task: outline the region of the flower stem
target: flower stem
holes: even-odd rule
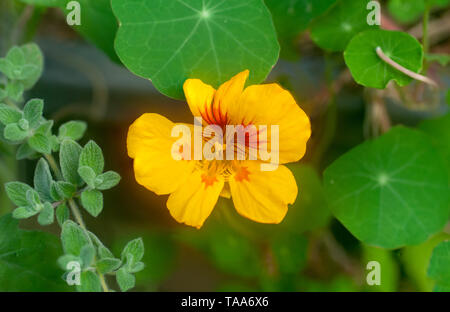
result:
[[[385,62],[394,68],[406,75],[414,79],[425,83],[437,88],[438,86],[436,82],[435,82],[431,79],[425,76],[416,73],[408,69],[397,63],[390,58],[382,51],[381,47],[377,47],[376,50],[377,55]]]

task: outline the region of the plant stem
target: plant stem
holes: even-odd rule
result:
[[[76,221],[89,237],[88,231],[83,220],[80,210],[78,206],[73,198],[72,198],[68,200],[68,202],[69,206],[73,214]],[[58,179],[63,180],[63,178],[60,169],[57,164],[54,158],[51,154],[47,154],[45,155],[44,155]],[[103,274],[99,272],[99,271],[96,267],[96,271],[99,277],[100,281],[102,287],[104,292],[109,292],[109,289],[106,283],[106,281]],[[96,258],[94,255],[94,262],[96,262]]]
[[[423,18],[423,28],[422,41],[424,53],[425,56],[429,51],[429,39],[428,28],[429,24],[430,10],[431,6],[428,1],[429,0],[425,1],[425,10]],[[426,74],[428,67],[428,63],[425,59],[425,61],[423,69],[423,73]]]
[[[429,78],[425,76],[416,73],[408,69],[397,63],[390,58],[382,51],[381,47],[377,47],[376,50],[377,55],[385,62],[394,68],[406,75],[414,79],[428,84],[432,86],[437,88],[438,86],[436,82]]]
[[[430,13],[430,5],[427,0],[424,14],[423,19],[423,29],[422,42],[425,55],[429,50],[429,42],[428,29]]]
[[[59,180],[63,180],[63,177],[61,172],[54,158],[51,154],[45,154],[44,156],[47,160],[50,166],[54,172],[56,176]]]

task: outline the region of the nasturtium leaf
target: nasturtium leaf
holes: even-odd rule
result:
[[[450,291],[450,241],[446,241],[441,243],[433,250],[428,269],[428,276],[437,282],[433,291]]]
[[[325,192],[331,209],[336,217],[353,235],[366,244],[387,248],[393,248],[421,243],[443,228],[449,217],[449,187],[446,166],[426,135],[419,131],[397,126],[375,140],[365,142],[345,154],[329,166],[324,173]]]
[[[367,21],[369,12],[367,9],[367,1],[355,0],[339,0],[335,6],[334,6],[323,15],[315,20],[311,26],[311,38],[321,48],[328,51],[344,51],[347,45],[354,36],[360,32],[371,29],[376,29],[380,27],[376,25],[369,25]]]
[[[293,48],[293,41],[300,32],[305,30],[313,19],[326,11],[337,0],[293,0],[289,1],[271,0],[265,0],[265,3],[271,12],[281,47],[281,55],[288,56],[287,53]]]
[[[71,254],[77,256],[79,256],[83,247],[86,245],[90,244],[89,238],[85,231],[78,225],[74,221],[68,220],[62,225],[61,239],[64,250],[66,254]]]
[[[14,292],[15,291],[64,291],[68,289],[67,285],[61,278],[62,271],[57,266],[57,258],[62,253],[60,241],[53,235],[46,233],[35,231],[25,231],[18,228],[18,221],[13,219],[10,214],[0,217],[0,291]]]
[[[380,47],[384,54],[397,63],[406,68],[416,73],[421,70],[423,61],[423,49],[418,40],[406,33],[397,31],[377,30],[370,30],[357,35],[352,39],[344,53],[345,61],[350,70],[352,75],[356,82],[364,86],[373,88],[384,89],[391,80],[396,81],[399,86],[404,86],[410,83],[412,79],[398,70],[389,65],[378,56],[376,52],[377,47]]]
[[[80,145],[74,141],[70,139],[66,139],[61,143],[60,150],[60,162],[62,174],[65,180],[73,184],[78,185],[82,185],[83,181],[78,173],[78,168],[80,156],[82,149]]]
[[[258,83],[264,80],[278,59],[279,47],[271,17],[262,0],[246,0],[207,1],[197,0],[187,1],[167,0],[111,0],[112,8],[120,24],[115,43],[116,51],[124,65],[138,76],[150,79],[158,90],[169,96],[180,99],[184,98],[182,87],[187,78],[197,78],[216,87],[244,69],[250,69],[249,83]]]

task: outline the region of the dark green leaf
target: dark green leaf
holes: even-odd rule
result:
[[[269,11],[261,0],[231,0],[206,3],[205,1],[197,0],[188,2],[173,0],[112,0],[111,5],[120,24],[115,43],[116,52],[127,68],[137,75],[151,80],[159,91],[171,97],[183,99],[183,84],[187,78],[197,78],[216,87],[244,69],[250,69],[249,83],[258,83],[264,80],[278,59],[279,47]]]
[[[448,219],[449,213],[449,207],[448,176],[446,168],[438,153],[432,146],[428,137],[421,132],[403,127],[395,127],[387,133],[375,140],[366,142],[347,153],[333,163],[324,173],[324,181],[327,198],[333,213],[353,235],[367,244],[387,248],[396,248],[401,246],[419,244],[443,228]]]
[[[60,278],[62,271],[56,266],[57,258],[62,252],[60,243],[58,238],[51,234],[35,231],[24,231],[19,229],[17,220],[12,219],[11,215],[6,215],[0,218],[0,291],[14,292],[19,291],[66,291],[68,288],[64,281]]]
[[[367,9],[367,1],[355,0],[339,0],[336,5],[331,8],[327,13],[315,20],[311,26],[311,38],[320,48],[330,51],[344,51],[352,38],[357,34],[366,30],[380,28],[376,25],[370,26],[367,21],[368,15],[370,13]]]
[[[400,65],[412,71],[417,73],[421,70],[423,61],[423,50],[421,45],[415,38],[408,34],[403,32],[382,30],[371,30],[359,34],[352,39],[344,53],[345,61],[351,72],[353,77],[357,83],[367,87],[384,89],[391,80],[396,81],[399,86],[404,86],[410,83],[412,79],[403,73],[395,69],[380,58],[376,52],[377,47],[381,48],[384,54]]]

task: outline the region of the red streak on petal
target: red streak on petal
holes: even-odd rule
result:
[[[240,167],[239,171],[236,173],[234,177],[236,181],[241,182],[244,180],[250,181],[249,177],[250,173],[247,169],[247,167]]]

